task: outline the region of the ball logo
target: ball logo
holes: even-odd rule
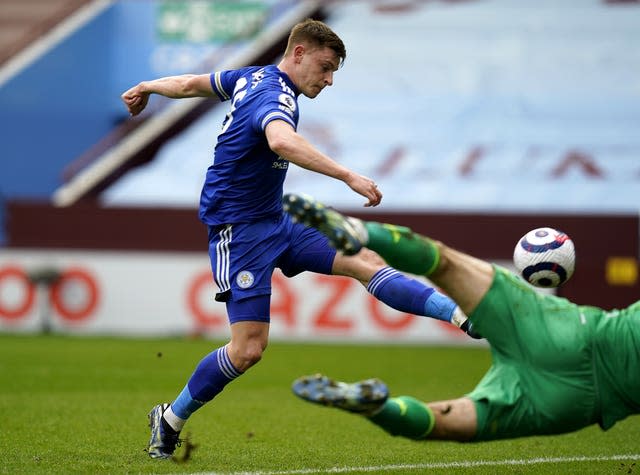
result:
[[[521,238],[515,248],[513,258],[516,269],[525,280],[536,287],[551,288],[560,286],[572,276],[575,265],[575,250],[573,242],[566,233],[552,228],[546,227],[532,230]]]
[[[254,282],[254,277],[252,273],[248,271],[240,271],[237,276],[236,279],[237,284],[240,288],[244,289],[248,288],[252,286]]]

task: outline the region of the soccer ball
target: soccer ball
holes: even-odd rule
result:
[[[525,280],[531,284],[538,287],[551,288],[560,286],[572,276],[575,266],[575,250],[573,242],[564,232],[548,227],[542,227],[530,231],[519,240],[514,250],[513,259],[516,269]]]

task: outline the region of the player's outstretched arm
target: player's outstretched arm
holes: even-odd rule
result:
[[[365,176],[356,173],[341,165],[315,148],[303,137],[297,133],[291,125],[283,120],[273,120],[265,127],[265,134],[271,149],[281,157],[301,167],[342,181],[357,193],[368,199],[364,206],[376,206],[381,202],[382,194],[373,180]]]
[[[129,112],[134,117],[144,110],[151,94],[156,94],[175,99],[195,97],[207,97],[218,98],[212,88],[209,74],[196,75],[192,74],[187,74],[183,75],[159,78],[154,80],[141,82],[123,93],[121,97]]]

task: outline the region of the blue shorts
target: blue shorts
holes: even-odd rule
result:
[[[258,321],[269,322],[270,318],[269,312],[272,274],[275,268],[280,268],[286,277],[292,277],[303,271],[310,271],[322,274],[330,274],[336,253],[325,236],[316,230],[292,221],[288,214],[281,216],[250,223],[209,226],[209,252],[214,279],[219,289],[215,300],[226,302],[228,317],[231,323],[239,321]]]

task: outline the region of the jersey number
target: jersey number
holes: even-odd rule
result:
[[[246,87],[248,83],[247,78],[241,78],[237,81],[233,96],[233,98],[230,110],[227,114],[223,123],[221,133],[226,132],[230,126],[233,120],[233,113],[235,112],[237,103],[245,97],[247,93]]]

